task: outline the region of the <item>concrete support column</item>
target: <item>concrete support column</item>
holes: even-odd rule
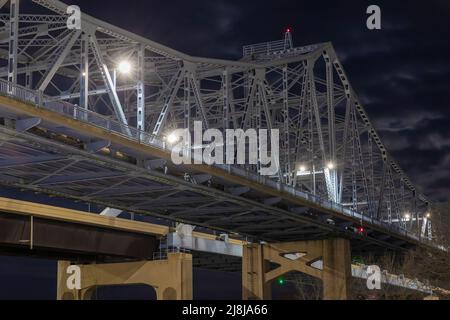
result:
[[[145,284],[155,288],[158,300],[191,300],[193,296],[192,289],[192,255],[183,253],[171,253],[166,260],[132,262],[103,264],[79,265],[80,275],[80,289],[69,289],[67,285],[68,279],[74,275],[67,272],[70,263],[66,261],[61,261],[58,263],[57,294],[57,300],[77,300],[90,299],[95,288],[103,286],[120,285]]]
[[[318,240],[263,244],[252,244],[244,245],[243,249],[242,268],[242,295],[244,300],[263,299],[271,299],[271,283],[279,277],[284,275],[292,271],[296,271],[304,273],[322,280],[323,284],[323,298],[330,300],[342,300],[348,298],[349,280],[351,276],[351,262],[349,241],[344,239],[329,239],[325,240]],[[271,271],[269,267],[270,263],[274,263],[279,266]],[[313,267],[313,263],[321,261],[323,262]]]
[[[328,240],[324,240],[323,253],[323,272],[322,276],[323,286],[323,298],[326,300],[344,300],[348,299],[349,282],[351,277],[351,257],[349,241],[344,239],[330,239]]]
[[[250,244],[243,247],[242,268],[242,294],[243,300],[270,299],[271,297],[271,282],[267,282],[265,278],[266,273],[268,270],[268,262],[264,257],[263,245],[257,244]]]
[[[73,291],[68,289],[67,284],[67,280],[68,276],[67,272],[69,265],[70,267],[70,262],[68,261],[58,261],[57,270],[57,300],[78,300],[77,298],[78,292]]]

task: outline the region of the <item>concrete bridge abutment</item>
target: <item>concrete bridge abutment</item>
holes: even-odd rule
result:
[[[351,262],[350,245],[347,239],[334,239],[288,242],[284,243],[258,244],[246,244],[243,249],[242,270],[243,300],[265,299],[271,299],[271,284],[278,278],[292,271],[297,271],[321,279],[323,284],[323,300],[344,300],[348,298],[349,282],[351,275]],[[278,265],[271,270],[270,265]]]
[[[158,300],[190,300],[193,298],[192,275],[192,255],[184,253],[169,253],[166,260],[161,260],[130,262],[101,264],[78,265],[80,278],[79,289],[71,289],[76,282],[77,274],[68,272],[68,269],[71,263],[67,261],[58,261],[57,296],[57,300],[90,300],[97,287],[117,285],[135,285],[142,284],[150,286],[154,288],[156,292]]]

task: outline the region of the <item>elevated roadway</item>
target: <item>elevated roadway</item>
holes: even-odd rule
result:
[[[326,199],[311,195],[274,181],[231,166],[211,166],[205,165],[175,166],[170,163],[171,151],[163,142],[135,130],[133,135],[123,134],[123,126],[113,120],[66,103],[47,106],[34,103],[38,96],[35,92],[16,86],[14,97],[4,93],[0,98],[0,113],[3,118],[13,120],[0,125],[0,180],[5,185],[98,204],[140,214],[146,214],[163,219],[187,223],[267,241],[284,241],[306,239],[318,239],[338,235],[351,239],[355,250],[369,246],[380,249],[408,249],[420,243],[421,239],[413,233],[394,225],[367,217]],[[359,226],[364,226],[364,233],[358,233]]]

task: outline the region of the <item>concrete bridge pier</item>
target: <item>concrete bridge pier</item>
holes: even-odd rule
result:
[[[245,245],[243,249],[242,270],[243,300],[264,299],[271,299],[271,283],[280,277],[292,271],[298,271],[323,280],[323,298],[327,300],[344,300],[348,298],[349,280],[351,276],[351,264],[350,245],[348,240],[342,239],[327,239],[325,240],[318,240],[263,244],[251,244]],[[271,269],[270,265],[277,265],[277,267]]]
[[[192,281],[192,255],[184,253],[169,253],[166,260],[162,260],[131,262],[102,264],[79,265],[79,272],[68,269],[71,264],[67,261],[62,261],[58,262],[57,295],[57,300],[90,300],[97,287],[116,285],[125,285],[142,284],[152,286],[156,291],[158,300],[191,300],[193,296]],[[79,289],[72,289],[77,283],[77,273],[79,273]]]

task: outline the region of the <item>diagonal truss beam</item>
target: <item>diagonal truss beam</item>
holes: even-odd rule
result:
[[[52,61],[50,69],[48,70],[41,80],[38,86],[38,90],[44,92],[51,81],[71,50],[76,41],[79,37],[81,33],[81,30],[78,30],[72,33],[74,34],[68,36],[66,41],[61,50],[56,53],[56,57],[55,61]]]
[[[123,110],[122,105],[115,89],[114,83],[108,68],[103,57],[102,52],[95,35],[91,35],[91,40],[92,50],[94,53],[95,58],[102,77],[108,89],[108,93],[115,112],[118,119],[121,123],[127,126],[128,122]],[[130,136],[131,134],[130,129],[126,126],[125,130]]]

